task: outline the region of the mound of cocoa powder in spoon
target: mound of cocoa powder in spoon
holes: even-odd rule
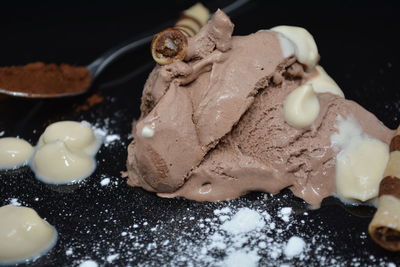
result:
[[[21,66],[0,67],[0,88],[23,93],[30,95],[37,94],[46,94],[73,93],[81,91],[89,87],[91,80],[91,76],[87,68],[82,66],[74,66],[66,64],[46,64],[42,62],[36,62]]]

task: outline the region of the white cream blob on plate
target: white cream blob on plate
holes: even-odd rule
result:
[[[26,141],[22,139],[11,137],[7,137],[3,138],[0,138],[0,169],[14,169],[24,165],[28,164],[29,161],[34,151],[33,147]]]
[[[39,139],[38,146],[39,147],[45,144],[48,144],[57,141],[61,141],[65,143],[66,147],[71,150],[74,151],[84,152],[89,155],[95,155],[101,145],[101,137],[95,135],[95,134],[89,123],[84,121],[83,122],[69,121],[60,121],[52,124],[47,127],[44,132]]]
[[[31,208],[19,206],[5,205],[7,206],[0,207],[0,265],[9,265],[34,260],[43,255],[53,248],[57,241],[57,233],[56,229],[43,219]]]
[[[65,121],[61,121],[49,125],[39,139],[31,164],[32,169],[38,179],[46,183],[53,184],[65,184],[77,182],[91,175],[96,167],[96,163],[94,157],[101,145],[102,141],[102,137],[95,134],[89,123],[85,122]]]
[[[32,162],[32,166],[37,178],[46,183],[58,184],[62,184],[74,182],[81,180],[89,176],[94,171],[96,164],[93,157],[82,152],[71,151],[64,142],[58,140],[51,143],[45,144],[39,147],[38,148],[35,154]]]
[[[346,201],[370,201],[378,196],[379,184],[382,178],[389,159],[389,149],[388,145],[377,139],[370,137],[364,133],[361,127],[353,117],[349,117],[345,119],[338,115],[336,128],[338,129],[338,133],[331,135],[331,143],[334,149],[338,151],[336,158],[336,184],[338,196]]]

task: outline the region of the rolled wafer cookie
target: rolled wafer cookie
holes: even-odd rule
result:
[[[390,157],[383,178],[380,183],[378,208],[369,226],[369,234],[374,241],[384,248],[393,251],[400,251],[400,126],[397,130],[396,134],[392,139],[390,145]]]
[[[210,14],[208,9],[204,7],[201,3],[198,3],[183,12],[173,28],[168,28],[155,35],[152,41],[151,48],[152,57],[158,64],[163,65],[170,64],[175,61],[184,59],[187,53],[188,43],[187,38],[195,35],[209,19]]]

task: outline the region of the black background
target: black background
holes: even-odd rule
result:
[[[117,176],[124,167],[131,121],[139,115],[138,107],[141,91],[148,71],[116,84],[109,83],[117,78],[133,71],[138,66],[150,60],[149,49],[146,47],[127,56],[107,70],[94,85],[91,92],[79,97],[62,100],[34,100],[0,97],[0,131],[5,130],[5,136],[19,136],[35,144],[43,129],[51,122],[63,119],[88,120],[109,116],[118,110],[119,114],[111,125],[126,143],[109,148],[102,148],[98,157],[99,165],[97,170],[87,182],[71,192],[51,188],[33,179],[32,173],[26,168],[15,171],[0,173],[0,206],[10,197],[17,197],[46,217],[60,232],[60,240],[53,252],[32,265],[58,266],[71,264],[65,256],[63,244],[73,237],[77,240],[91,242],[90,238],[74,232],[79,225],[92,222],[103,208],[116,209],[116,205],[122,210],[115,215],[123,223],[128,224],[131,218],[125,215],[131,210],[139,210],[150,222],[157,212],[173,216],[174,209],[191,207],[205,212],[210,207],[184,200],[164,200],[142,190],[128,187],[121,182],[120,186],[112,191],[97,189],[95,185],[102,174]],[[304,27],[312,33],[318,46],[321,57],[321,64],[340,86],[348,99],[355,100],[372,112],[390,128],[397,127],[400,114],[400,93],[397,79],[400,73],[398,8],[395,2],[361,1],[318,1],[268,1],[254,0],[233,15],[232,20],[235,25],[234,35],[244,35],[262,29],[267,29],[277,25],[295,25]],[[129,39],[151,32],[167,22],[173,22],[180,11],[196,2],[187,0],[161,1],[115,1],[92,1],[70,2],[50,1],[17,1],[2,3],[0,9],[0,66],[19,65],[37,61],[86,65],[108,49]],[[325,202],[327,207],[314,212],[315,216],[324,218],[339,230],[367,228],[369,218],[360,219],[348,213],[338,206],[330,206],[332,199]],[[72,107],[84,103],[88,95],[100,90],[106,98],[105,102],[91,110],[78,113],[74,112]],[[389,255],[393,262],[400,262],[399,257],[381,249],[369,240],[363,249],[356,244],[346,245],[347,249],[361,249],[375,255]],[[231,1],[205,1],[214,11],[217,6],[224,6]],[[64,218],[59,213],[69,213],[86,214],[79,219]],[[43,196],[44,201],[34,202],[32,196]],[[138,201],[145,206],[156,206],[150,210],[141,209]],[[344,239],[337,242],[339,247],[348,242]],[[244,198],[250,201],[254,194]]]

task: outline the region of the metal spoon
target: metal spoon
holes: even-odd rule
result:
[[[151,42],[153,38],[153,34],[149,34],[142,38],[131,41],[126,42],[118,46],[111,49],[100,56],[87,66],[87,68],[91,76],[91,84],[100,76],[104,69],[119,58],[128,52],[133,51]],[[4,88],[0,88],[0,94],[4,94],[9,95],[16,97],[33,98],[58,98],[69,97],[83,94],[89,90],[91,86],[89,86],[81,91],[77,92],[51,93],[29,93],[17,91],[13,91],[10,89]],[[229,15],[238,9],[250,0],[237,0],[222,9],[225,13]],[[151,66],[151,64],[146,64],[142,66],[135,69],[134,73],[139,73],[143,71]],[[164,25],[169,25],[172,23],[168,23]],[[153,32],[156,33],[160,30]],[[164,29],[164,27],[159,29]]]
[[[153,35],[149,35],[139,39],[135,40],[131,42],[128,42],[111,49],[100,56],[87,66],[87,68],[91,77],[91,84],[95,81],[105,69],[109,65],[128,52],[139,48],[151,42]],[[13,91],[9,89],[0,88],[0,93],[9,95],[17,97],[36,98],[58,98],[74,96],[82,94],[88,91],[90,86],[78,92],[49,93],[29,93],[17,91]],[[149,67],[146,64],[145,67]],[[144,68],[140,68],[141,71]]]

